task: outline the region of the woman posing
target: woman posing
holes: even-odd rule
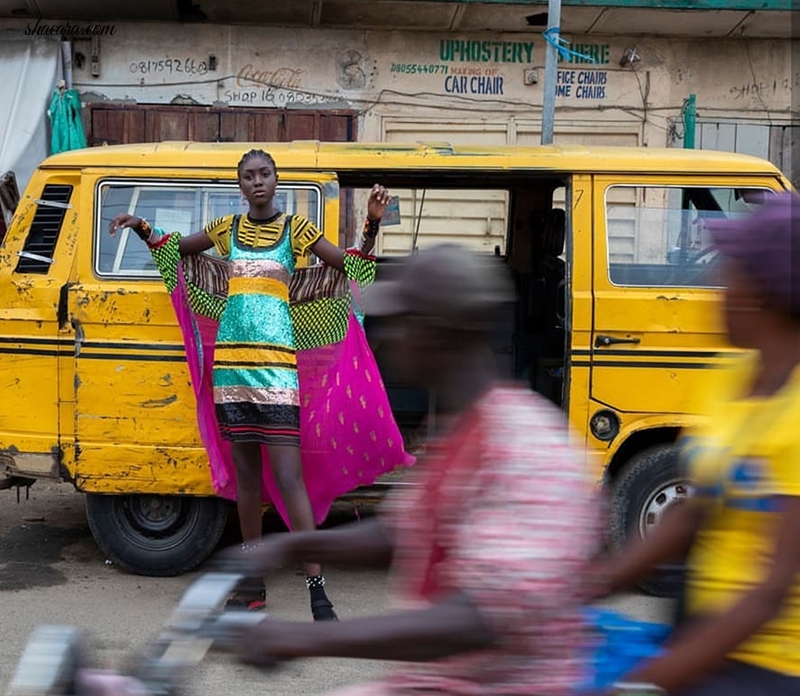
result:
[[[159,255],[166,248],[169,237],[179,237],[171,243],[177,257],[194,257],[214,247],[227,264],[227,296],[216,331],[213,361],[213,403],[219,434],[229,446],[235,468],[235,497],[245,547],[261,538],[263,490],[262,485],[262,463],[267,459],[284,517],[293,531],[316,529],[315,513],[305,482],[300,445],[301,396],[289,288],[297,259],[312,252],[327,265],[350,276],[347,253],[327,241],[320,230],[303,216],[286,214],[276,207],[274,198],[279,177],[273,158],[262,150],[250,150],[238,163],[238,184],[250,207],[246,216],[229,215],[210,222],[202,231],[182,238],[150,227],[144,219],[124,213],[115,217],[110,226],[112,236],[119,228],[130,227],[148,244],[169,286],[176,284],[175,263],[170,270]],[[305,568],[314,620],[333,620],[337,618],[324,589],[325,582],[319,565],[309,563]],[[370,194],[362,253],[368,253],[372,248],[389,195],[383,187],[376,185]],[[251,581],[231,598],[231,603],[251,610],[263,607],[265,599],[263,577]],[[213,470],[215,455],[205,438]],[[403,454],[394,463],[405,463]]]

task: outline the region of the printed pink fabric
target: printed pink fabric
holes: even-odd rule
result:
[[[389,694],[404,694],[413,689],[460,695],[506,695],[573,696],[589,668],[582,651],[589,646],[589,633],[581,612],[587,565],[598,547],[600,522],[590,483],[584,475],[582,456],[571,444],[563,414],[542,398],[518,387],[497,387],[485,395],[443,442],[434,448],[410,478],[416,484],[389,500],[387,522],[396,540],[394,578],[401,609],[421,609],[454,592],[469,596],[498,640],[495,648],[446,659],[397,667],[388,681]]]
[[[363,330],[355,315],[351,313],[347,334],[341,343],[297,352],[301,410],[301,455],[305,480],[317,524],[323,521],[335,499],[359,486],[371,484],[382,474],[401,466],[410,466],[415,461],[405,450],[401,434],[394,420],[380,374]],[[220,437],[213,397],[212,370],[218,322],[191,311],[184,274],[179,267],[178,285],[172,295],[172,302],[183,333],[191,379],[196,398],[199,431],[208,454],[214,488],[219,496],[232,500],[236,499],[235,469],[229,443]],[[264,502],[273,504],[288,526],[289,522],[270,467],[268,453],[264,446],[262,493]]]

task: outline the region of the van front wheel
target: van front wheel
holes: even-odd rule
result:
[[[621,471],[614,482],[609,520],[608,541],[612,549],[619,550],[630,537],[646,538],[659,523],[667,510],[691,494],[691,487],[679,471],[678,455],[676,447],[670,444],[662,444],[635,455]],[[679,593],[683,580],[684,569],[682,565],[662,568],[651,577],[638,583],[641,589],[656,596],[674,597]]]
[[[103,553],[116,565],[134,574],[162,577],[179,575],[195,568],[215,550],[225,528],[228,506],[224,500],[208,497],[144,495],[108,495],[89,493],[86,497],[87,518],[92,535]]]

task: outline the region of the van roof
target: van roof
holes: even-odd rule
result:
[[[299,170],[420,169],[448,169],[452,168],[501,171],[508,169],[586,172],[666,172],[779,174],[779,170],[766,160],[746,155],[715,151],[676,148],[592,147],[579,145],[517,146],[453,146],[447,143],[333,143],[314,141],[295,141],[288,143],[212,143],[169,141],[160,143],[103,146],[65,152],[47,158],[40,166],[44,168],[129,168],[234,169],[243,153],[253,148],[266,150],[272,154],[279,169]]]

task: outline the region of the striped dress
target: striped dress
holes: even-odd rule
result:
[[[289,306],[289,285],[297,258],[304,255],[322,236],[322,232],[305,218],[281,213],[268,221],[256,221],[247,216],[228,216],[212,221],[205,229],[221,256],[227,258],[229,266],[228,300],[220,321],[215,350],[213,375],[214,401],[221,435],[226,440],[274,445],[300,446],[300,409],[295,340]]]

